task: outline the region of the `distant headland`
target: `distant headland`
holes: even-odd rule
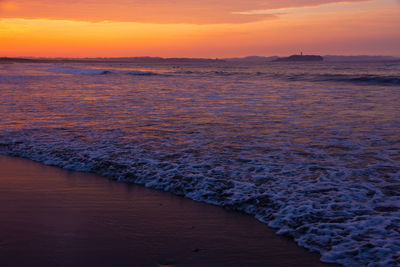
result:
[[[318,55],[303,55],[303,53],[299,54],[301,55],[292,55],[288,57],[281,57],[274,60],[272,61],[279,62],[286,62],[311,61],[313,62],[318,61],[323,61],[324,59],[322,56]]]
[[[267,57],[263,56],[253,56],[230,58],[223,58],[224,61],[235,62],[255,63],[278,62],[308,61],[313,61],[336,62],[375,62],[396,61],[400,61],[400,57],[386,56],[357,55],[355,56],[330,55],[318,56],[320,55],[305,55],[299,54],[301,55],[294,55],[287,57],[271,56]]]

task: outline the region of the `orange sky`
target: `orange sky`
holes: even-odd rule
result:
[[[296,53],[301,50],[307,53],[353,55],[357,54],[390,55],[400,56],[400,0],[359,0],[351,1],[317,0],[178,0],[171,1],[159,0],[44,0],[40,1],[24,0],[0,0],[0,56],[88,57],[107,56],[217,57],[257,55],[284,55]]]

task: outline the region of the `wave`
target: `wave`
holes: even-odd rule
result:
[[[336,74],[324,74],[316,77],[316,80],[320,81],[347,82],[358,84],[362,84],[383,85],[400,85],[400,77],[398,76],[390,76],[370,75],[366,74],[362,75],[356,75]]]
[[[288,81],[326,82],[336,82],[357,84],[364,85],[380,85],[387,86],[400,85],[400,76],[364,74],[332,74],[328,73],[318,74],[309,74],[299,73],[285,74],[261,72],[213,71],[198,71],[185,70],[181,71],[176,71],[169,74],[178,75],[224,76],[230,76],[253,77],[269,79],[280,79]],[[126,75],[143,76],[162,75],[158,73],[150,71],[128,70],[103,69],[93,68],[58,67],[57,67],[46,68],[45,71],[53,73],[62,74],[85,75],[108,75],[113,74]]]
[[[185,70],[179,71],[172,72],[173,74],[184,75],[218,76],[240,76],[246,78],[250,78],[254,77],[263,79],[274,79],[289,81],[323,82],[337,82],[357,84],[364,85],[383,85],[387,86],[396,85],[400,85],[400,76],[387,75],[361,74],[342,74],[320,73],[316,74],[296,73],[289,73],[291,74],[283,73],[255,72],[222,71],[198,71]]]
[[[357,84],[364,85],[383,85],[387,86],[396,85],[400,85],[400,76],[387,76],[364,74],[312,74],[297,73],[288,75],[282,74],[276,74],[272,77],[278,79],[283,79],[287,81],[295,81],[318,82],[336,82]]]
[[[99,75],[118,74],[122,74],[139,76],[143,76],[158,75],[158,73],[153,72],[149,71],[125,70],[103,69],[91,68],[83,68],[63,67],[54,67],[50,68],[47,68],[45,71],[53,73],[62,74],[86,75]]]

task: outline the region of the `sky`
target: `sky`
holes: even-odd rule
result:
[[[0,56],[65,57],[117,57],[150,56],[173,57],[198,57],[217,58],[255,55],[264,56],[297,54],[302,50],[304,54],[369,55],[387,55],[400,56],[400,0],[251,0],[63,0],[0,0]]]

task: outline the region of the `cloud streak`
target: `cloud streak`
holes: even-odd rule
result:
[[[217,1],[213,0],[176,0],[172,1],[158,0],[115,0],[111,2],[103,0],[46,0],[40,1],[22,0],[0,1],[0,16],[3,18],[37,18],[60,19],[87,21],[95,22],[104,21],[131,22],[161,24],[231,24],[246,23],[277,18],[278,14],[270,14],[256,13],[252,14],[246,13],[246,11],[257,10],[268,10],[316,6],[324,4],[342,2],[337,0],[272,0],[268,1],[262,0],[221,0]],[[358,2],[367,0],[351,0],[345,2]]]

